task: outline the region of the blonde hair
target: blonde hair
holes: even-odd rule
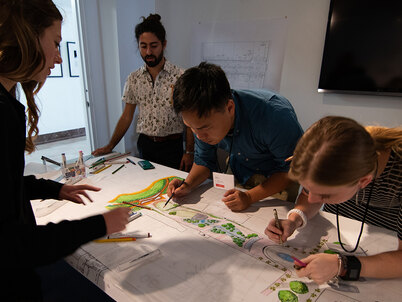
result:
[[[374,140],[376,145],[376,150],[383,151],[388,149],[392,149],[398,156],[402,156],[402,127],[389,128],[378,126],[366,126],[365,128],[370,134]]]
[[[28,130],[28,135],[26,142],[25,150],[30,153],[35,150],[34,139],[38,132],[38,126],[39,110],[35,102],[34,97],[41,88],[43,84],[30,80],[35,73],[43,68],[45,64],[45,58],[39,39],[46,28],[51,26],[54,22],[58,20],[62,21],[62,16],[57,8],[51,0],[0,0],[0,76],[16,82],[20,82],[27,100]],[[16,94],[16,85],[9,91],[15,98]]]
[[[355,183],[362,177],[370,173],[374,173],[377,165],[378,152],[391,148],[400,155],[402,143],[402,129],[398,128],[373,127],[367,127],[367,129],[352,119],[338,116],[327,116],[314,123],[306,132],[298,143],[295,149],[289,172],[290,179],[297,180],[309,179],[318,184],[331,186],[346,185]]]

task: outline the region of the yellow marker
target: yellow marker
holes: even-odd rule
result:
[[[125,237],[123,238],[116,238],[102,239],[98,239],[93,241],[99,243],[116,242],[123,242],[132,241],[136,241],[136,238],[132,237]]]

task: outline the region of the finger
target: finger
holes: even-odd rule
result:
[[[174,197],[180,197],[184,195],[185,194],[184,192],[184,188],[182,187],[177,187],[179,188],[175,188],[174,192],[172,193],[174,193]]]
[[[89,195],[88,195],[86,191],[80,191],[79,194],[82,194],[84,196],[92,203],[93,201]]]
[[[266,234],[269,238],[271,234],[273,234],[269,228],[267,227],[269,226],[267,226],[264,231],[265,235]]]
[[[230,194],[232,195],[229,195],[225,197],[222,198],[222,201],[226,203],[227,202],[233,201],[237,199],[235,194]]]
[[[310,273],[306,268],[303,268],[296,270],[296,275],[297,273],[298,277],[310,277]]]
[[[167,188],[167,195],[170,197],[172,193],[172,191],[173,185],[170,183]]]
[[[280,234],[276,232],[272,231],[271,233],[272,235],[272,239],[273,237],[274,241],[279,242],[280,242],[280,241],[282,234]]]
[[[177,182],[175,178],[174,180],[169,183],[167,193],[169,197],[172,195],[176,188],[177,184]]]
[[[239,208],[239,206],[237,202],[235,201],[229,201],[231,202],[227,202],[225,203],[227,207],[233,211],[234,210],[238,210]]]
[[[311,261],[317,257],[317,255],[309,255],[308,257],[301,259],[300,260],[305,263],[307,264],[311,262]]]
[[[268,237],[268,238],[277,243],[281,242],[280,241],[279,238],[280,236],[278,234],[274,232],[270,229],[269,230],[269,226],[267,226],[264,232]]]
[[[73,196],[71,197],[71,201],[78,204],[82,204],[85,205],[84,201],[77,195],[78,196]]]
[[[235,189],[231,189],[229,190],[224,193],[224,197],[225,197],[232,194],[237,190]]]
[[[96,187],[91,185],[85,184],[83,185],[74,185],[73,188],[77,190],[85,190],[96,191],[100,191],[101,189],[100,187]]]

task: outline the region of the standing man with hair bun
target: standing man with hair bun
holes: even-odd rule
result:
[[[164,56],[164,52],[167,43],[165,29],[161,22],[161,17],[157,14],[150,14],[147,18],[143,17],[143,21],[135,26],[135,36],[139,47],[140,53],[145,65],[129,75],[125,85],[122,99],[126,103],[125,108],[117,124],[109,143],[105,146],[94,151],[93,155],[99,155],[110,153],[123,137],[131,124],[137,104],[139,108],[139,115],[136,127],[136,131],[140,134],[137,143],[137,147],[141,158],[174,168],[189,171],[193,163],[194,145],[194,138],[190,129],[186,127],[186,143],[185,150],[183,150],[183,132],[185,128],[182,117],[174,111],[172,100],[173,88],[176,81],[185,70],[170,63]]]

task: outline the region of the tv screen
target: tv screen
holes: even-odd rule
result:
[[[327,92],[360,93],[365,94],[402,95],[402,0],[367,0],[363,1],[351,0],[331,0],[319,84],[319,91]]]

